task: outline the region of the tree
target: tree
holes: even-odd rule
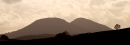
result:
[[[3,34],[2,36],[1,34],[1,39],[9,39],[8,36],[7,36]]]
[[[63,38],[70,37],[69,33],[66,31],[63,32],[58,34],[57,33],[56,37],[61,38]]]
[[[90,34],[90,32],[87,33]]]
[[[117,30],[119,30],[120,27],[122,27],[118,24],[116,24],[114,28]]]
[[[64,31],[63,33],[62,31],[62,34],[69,35],[68,31]]]

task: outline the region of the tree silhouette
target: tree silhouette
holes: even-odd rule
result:
[[[120,27],[122,27],[118,24],[116,24],[114,28],[117,30],[119,30]]]
[[[8,36],[7,36],[3,34],[2,36],[1,34],[1,39],[9,39]]]
[[[66,31],[63,32],[58,34],[54,37],[63,38],[70,37],[69,33]]]
[[[69,35],[68,31],[64,31],[63,33],[62,31],[62,34],[67,35]]]
[[[90,32],[86,33],[89,34],[90,34]]]

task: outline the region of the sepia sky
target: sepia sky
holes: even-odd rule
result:
[[[122,28],[125,28],[130,27],[130,1],[128,0],[0,0],[0,33],[4,33],[18,30],[19,29],[23,28],[28,25],[32,23],[34,21],[38,19],[52,17],[56,17],[64,19],[68,22],[70,22],[75,19],[79,17],[81,17],[92,20],[98,23],[103,24],[113,29],[114,25],[118,23],[119,24],[120,24]]]

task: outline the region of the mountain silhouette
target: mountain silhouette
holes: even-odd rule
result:
[[[67,30],[70,34],[73,34],[84,33],[88,30],[85,29],[80,27],[73,24],[71,24],[62,19],[58,18],[43,18],[45,19],[41,19],[37,20],[31,24],[27,26],[24,28],[20,29],[20,30],[9,33],[6,33],[6,35],[10,38],[15,38],[20,36],[31,35],[45,34],[56,34]]]
[[[96,32],[101,31],[112,30],[112,29],[106,26],[95,22],[88,19],[82,18],[78,18],[76,19],[70,23],[73,24],[74,24],[83,28],[87,29],[88,32]]]
[[[69,23],[62,19],[58,18],[43,18],[45,19],[41,19],[37,20],[31,24],[27,26],[24,28],[20,29],[20,30],[9,33],[6,33],[6,35],[10,38],[14,38],[22,36],[31,35],[47,34],[57,34],[67,30],[70,34],[77,34],[89,32],[93,32],[102,31],[110,30],[112,29],[104,25],[96,23],[96,22],[83,18],[78,18],[73,21],[70,23]]]

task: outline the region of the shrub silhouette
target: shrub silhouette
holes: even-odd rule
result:
[[[70,37],[69,33],[66,31],[63,32],[58,34],[54,37],[61,38],[65,38]]]
[[[8,36],[7,36],[3,34],[2,36],[1,34],[1,39],[9,39]]]
[[[91,34],[91,32],[89,32],[86,34]]]
[[[117,30],[119,30],[120,27],[122,27],[118,24],[116,24],[114,28]]]

